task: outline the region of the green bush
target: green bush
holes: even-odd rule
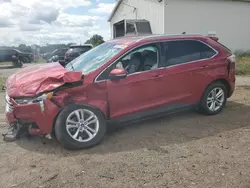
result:
[[[244,56],[246,55],[238,55],[237,58],[236,71],[236,75],[250,75],[250,55]]]
[[[6,83],[7,77],[1,76],[0,77],[0,92],[1,90],[3,85]]]

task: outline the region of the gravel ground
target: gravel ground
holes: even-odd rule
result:
[[[102,143],[93,149],[72,152],[62,149],[55,140],[44,140],[38,137],[24,138],[12,143],[6,143],[0,140],[0,188],[16,187],[21,188],[71,188],[135,188],[139,187],[158,188],[180,188],[184,187],[205,188],[246,188],[250,187],[250,128],[249,124],[250,120],[249,112],[250,108],[250,87],[246,86],[237,88],[233,96],[228,102],[226,108],[221,114],[211,117],[200,115],[194,112],[188,112],[167,116],[163,118],[121,127],[109,132]],[[5,131],[3,93],[0,91],[0,134]]]

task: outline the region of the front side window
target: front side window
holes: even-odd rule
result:
[[[88,74],[98,69],[99,68],[111,59],[116,55],[124,49],[121,46],[111,42],[106,42],[88,51],[72,61],[65,67],[67,70],[74,71],[80,71],[84,74]]]
[[[214,50],[207,45],[199,41],[190,40],[186,40],[180,41],[182,40],[178,41],[169,41],[164,44],[165,46],[165,52],[166,66],[171,66],[200,60],[207,59],[213,57],[216,53]]]
[[[158,49],[157,44],[150,44],[152,45],[147,45],[142,47],[136,48],[124,56],[122,57],[115,63],[104,71],[97,79],[97,81],[100,81],[108,79],[108,76],[111,70],[115,68],[121,68],[126,70],[129,76],[129,74],[131,74],[157,69],[159,64],[159,53]]]
[[[158,68],[158,61],[159,63],[158,56],[158,50],[155,44],[151,45],[148,45],[144,47],[140,47],[134,50],[128,54],[119,61],[118,62],[116,66],[118,68],[124,68],[127,72],[129,74],[134,74],[134,73],[146,71],[151,70]]]

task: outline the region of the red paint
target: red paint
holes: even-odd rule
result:
[[[43,135],[47,134],[43,132],[39,129],[32,128],[30,129],[29,130],[29,134],[33,136],[34,135]]]
[[[30,104],[22,105],[15,105],[14,111],[10,113],[6,113],[7,120],[10,124],[11,123],[21,120],[24,120],[28,122],[35,122],[42,132],[46,133],[50,133],[52,130],[53,125],[55,116],[59,113],[59,109],[54,103],[49,100],[45,100],[47,101],[44,101],[44,111],[42,111],[39,103]]]
[[[81,79],[81,75],[77,72],[72,72],[70,73],[65,69],[58,63],[47,63],[49,64],[41,65],[37,65],[30,67],[24,68],[9,77],[6,83],[6,88],[8,88],[8,92],[9,96],[14,97],[25,97],[38,95],[40,93],[45,91],[49,91],[59,87],[60,86],[67,82],[70,82],[70,77],[72,81],[73,82],[78,81]]]
[[[114,40],[117,45],[123,45],[124,49],[101,67],[82,78],[81,72],[69,72],[57,63],[35,66],[24,69],[14,74],[8,78],[6,86],[8,94],[11,98],[20,98],[29,96],[33,97],[43,92],[55,89],[66,83],[79,81],[82,79],[84,84],[78,87],[68,88],[58,92],[52,99],[44,101],[44,112],[38,103],[19,105],[13,101],[14,109],[12,113],[5,113],[9,124],[19,121],[31,122],[36,123],[39,129],[31,131],[34,134],[46,134],[51,133],[54,123],[59,112],[63,108],[70,102],[81,104],[87,104],[97,108],[102,112],[107,119],[117,118],[140,111],[146,110],[150,108],[164,105],[180,103],[195,103],[199,101],[206,87],[215,80],[220,79],[224,79],[230,86],[230,95],[233,93],[235,85],[235,62],[231,61],[231,68],[229,74],[227,69],[229,53],[213,39],[208,37],[179,35],[181,36],[169,36],[152,38],[136,37],[126,37]],[[100,82],[95,82],[95,78],[108,66],[129,50],[141,45],[151,42],[157,42],[180,39],[185,39],[183,38],[200,40],[210,45],[220,53],[212,59],[202,61],[198,63],[190,63],[166,68],[158,69],[138,74],[131,75],[119,80],[104,80]],[[124,70],[117,68],[110,72],[110,75],[121,75],[126,73]]]

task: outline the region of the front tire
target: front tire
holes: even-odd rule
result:
[[[214,82],[207,87],[204,93],[200,102],[199,108],[200,112],[201,112],[206,115],[215,115],[221,112],[225,106],[227,99],[227,89],[225,85],[223,83],[219,82]]]
[[[85,105],[70,104],[70,105],[64,108],[60,113],[55,123],[55,134],[57,139],[64,148],[72,150],[79,149],[84,149],[92,147],[100,143],[104,137],[106,132],[106,121],[102,113],[98,109]]]

